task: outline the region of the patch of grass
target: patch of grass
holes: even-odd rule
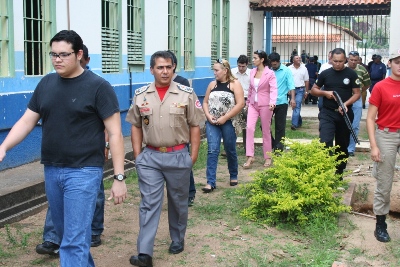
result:
[[[359,161],[366,161],[370,160],[370,154],[366,152],[359,152],[361,153],[356,152],[355,155]]]
[[[362,201],[362,202],[366,202],[368,198],[369,192],[368,185],[365,183],[361,184],[363,185],[359,184],[358,184],[357,188],[355,194],[356,192],[356,199]]]
[[[318,132],[317,134],[311,134],[309,130],[313,127],[314,123],[318,125],[318,121],[314,120],[303,120],[303,125],[299,128],[295,130],[296,131],[291,130],[291,120],[286,120],[286,124],[285,131],[286,137],[290,139],[312,139],[319,138]],[[258,120],[255,128],[255,132],[254,137],[257,138],[262,138],[262,131],[260,126],[261,124],[260,120]],[[271,131],[274,136],[275,130],[275,123],[273,122],[271,126]],[[242,134],[237,135],[242,137]]]

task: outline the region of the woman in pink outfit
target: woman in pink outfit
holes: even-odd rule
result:
[[[246,138],[246,152],[247,160],[243,167],[246,168],[250,168],[254,160],[254,137],[255,127],[259,116],[261,119],[261,123],[263,138],[263,153],[265,161],[264,167],[269,167],[271,164],[271,158],[269,154],[272,150],[270,127],[271,125],[271,120],[277,97],[277,84],[276,77],[273,71],[268,68],[268,64],[267,54],[261,50],[254,51],[253,60],[253,65],[257,67],[250,71],[250,84],[248,92],[248,97],[246,103],[246,107],[248,108]]]

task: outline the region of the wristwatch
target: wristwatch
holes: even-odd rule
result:
[[[124,181],[122,180],[126,179],[126,176],[122,174],[116,174],[115,176],[114,174],[114,179],[120,181]]]
[[[105,148],[110,149],[110,147],[109,142],[105,142]]]

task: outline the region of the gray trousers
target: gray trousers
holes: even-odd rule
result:
[[[192,161],[189,153],[187,147],[179,151],[163,153],[148,148],[144,148],[143,152],[139,154],[135,162],[138,175],[138,182],[141,195],[141,200],[139,208],[139,224],[140,228],[137,243],[138,253],[153,255],[154,240],[156,235],[161,213],[164,194],[164,181],[166,182],[168,205],[168,213],[169,229],[171,240],[178,242],[184,240],[187,225],[188,213],[188,193],[190,172],[192,168]]]
[[[381,162],[374,162],[373,175],[376,179],[376,188],[374,194],[373,210],[375,215],[385,215],[389,213],[390,203],[390,195],[392,188],[393,179],[395,167],[396,157],[400,150],[400,132],[390,132],[383,130],[377,129],[375,133],[376,142],[379,149],[380,150]]]

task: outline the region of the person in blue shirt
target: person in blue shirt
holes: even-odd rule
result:
[[[295,97],[295,88],[293,76],[291,71],[285,65],[281,64],[280,60],[280,56],[277,52],[273,52],[268,57],[270,61],[271,68],[274,72],[276,77],[277,83],[277,99],[275,108],[273,114],[275,122],[275,139],[271,132],[272,147],[274,151],[279,150],[283,150],[284,148],[282,140],[285,136],[286,119],[287,115],[288,107],[288,94],[290,91],[291,97],[290,104],[292,109],[296,106]]]
[[[381,62],[382,57],[380,55],[376,55],[374,59],[373,58],[373,62],[369,68],[370,77],[371,81],[371,85],[369,89],[370,93],[372,93],[373,88],[375,85],[377,83],[382,80],[386,77],[386,70],[387,72],[386,66],[385,64]]]

